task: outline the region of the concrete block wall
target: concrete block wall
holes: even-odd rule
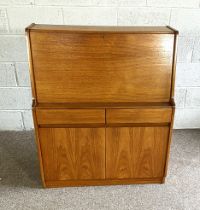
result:
[[[33,129],[31,110],[31,93],[27,59],[26,43],[24,33],[24,28],[32,22],[48,24],[91,25],[126,25],[130,26],[137,25],[153,26],[168,25],[177,28],[180,32],[178,47],[178,57],[176,83],[176,100],[177,108],[175,118],[175,128],[200,128],[200,0],[0,0],[0,130],[12,130]]]

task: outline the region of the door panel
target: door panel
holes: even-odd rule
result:
[[[161,127],[139,127],[107,128],[106,131],[106,178],[114,179],[135,178],[149,178],[162,177],[164,173],[164,170],[166,154],[168,138],[169,127],[165,126]]]
[[[39,134],[42,154],[45,176],[45,181],[60,180],[77,180],[100,179],[105,179],[105,128],[39,128]]]

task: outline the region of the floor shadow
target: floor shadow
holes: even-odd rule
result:
[[[40,188],[42,187],[41,183],[38,158],[34,136],[34,131],[22,131],[18,132],[12,131],[1,131],[0,134],[0,176],[1,180],[0,182],[0,186],[4,186],[15,187],[19,186],[35,188]]]

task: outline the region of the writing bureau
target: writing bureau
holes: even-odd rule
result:
[[[42,181],[45,187],[96,185],[145,183],[163,183],[166,176],[175,106],[174,101],[174,88],[176,55],[177,31],[168,26],[164,27],[104,27],[64,26],[31,24],[26,30],[28,42],[30,67],[33,101],[33,114]]]

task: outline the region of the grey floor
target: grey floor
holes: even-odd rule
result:
[[[125,210],[129,209],[160,210],[200,210],[200,130],[176,130],[173,134],[170,163],[168,176],[165,184],[143,185],[110,186],[104,187],[91,187],[43,189],[40,181],[38,161],[36,153],[36,149],[32,131],[26,132],[0,132],[0,210],[6,210],[13,209],[17,210],[30,209],[49,209],[68,209],[72,210],[81,209],[89,210],[92,209],[99,210],[103,209],[110,210]]]

